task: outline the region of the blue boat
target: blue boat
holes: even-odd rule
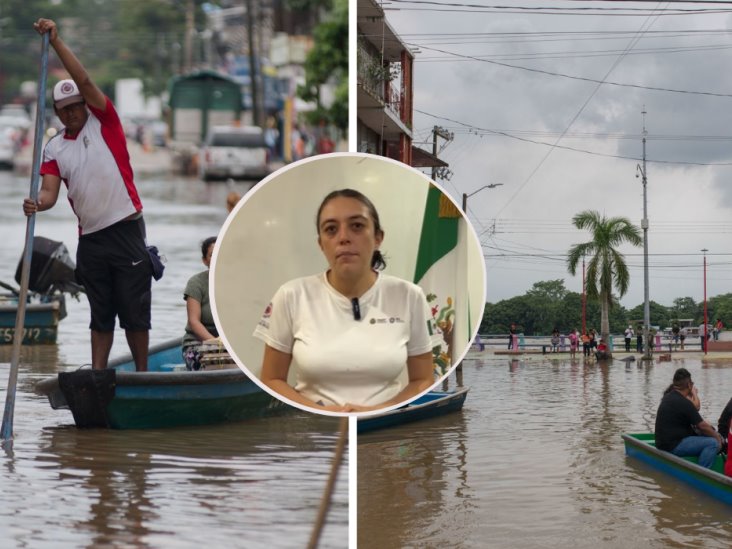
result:
[[[420,420],[436,417],[461,410],[466,399],[469,388],[460,388],[454,391],[445,392],[437,391],[431,391],[402,407],[378,414],[357,419],[357,432],[361,433],[394,426]]]
[[[51,296],[40,296],[32,293],[29,301],[26,305],[25,315],[22,345],[47,344],[53,344],[57,342],[58,324],[66,316],[65,299],[64,294],[55,294]],[[10,294],[0,294],[0,345],[8,345],[12,344],[15,331],[15,326],[18,307],[18,295]]]
[[[71,372],[63,372],[52,378],[43,380],[36,385],[36,392],[47,396],[53,409],[70,409],[77,427],[104,427],[116,429],[156,428],[213,424],[259,418],[290,409],[263,390],[237,367],[224,369],[187,371],[182,361],[180,338],[150,347],[148,372],[136,372],[131,354],[110,362],[106,370],[93,370],[87,367]]]
[[[724,475],[724,460],[722,456],[718,455],[711,469],[699,466],[695,457],[686,457],[682,458],[665,451],[660,450],[655,447],[655,437],[653,433],[643,433],[639,434],[622,434],[627,455],[638,459],[665,473],[683,481],[696,488],[728,504],[732,504],[732,478]]]

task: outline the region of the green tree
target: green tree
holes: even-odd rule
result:
[[[298,86],[297,95],[304,100],[316,103],[316,109],[306,115],[311,124],[329,123],[345,132],[348,125],[348,0],[334,0],[332,13],[329,18],[318,25],[313,31],[314,47],[308,54],[305,63],[305,85]],[[335,88],[335,97],[333,102],[328,108],[321,103],[320,88],[327,83],[333,84]]]
[[[641,231],[626,218],[620,217],[608,218],[596,211],[587,210],[574,215],[573,224],[579,229],[588,229],[591,233],[593,239],[588,242],[573,245],[568,252],[567,263],[569,272],[574,276],[581,259],[585,256],[590,257],[586,273],[586,291],[588,298],[599,300],[601,308],[601,336],[607,341],[609,337],[609,310],[613,303],[612,293],[614,287],[621,298],[627,292],[629,284],[629,273],[624,257],[616,248],[626,241],[637,247],[642,244]]]
[[[708,318],[710,323],[714,324],[718,318],[722,320],[724,326],[726,327],[732,323],[732,293],[728,293],[712,297],[708,302]]]
[[[678,318],[693,318],[696,314],[698,310],[698,304],[690,296],[673,299],[672,312]]]
[[[658,325],[662,329],[671,326],[672,320],[676,319],[671,308],[662,305],[652,300],[649,302],[650,322],[653,325]],[[640,304],[628,311],[628,321],[642,324],[644,315],[644,304]]]

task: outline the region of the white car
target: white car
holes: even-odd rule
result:
[[[258,127],[244,126],[214,126],[209,131],[199,156],[199,169],[200,175],[203,180],[234,178],[262,178],[270,174],[269,152],[262,129]]]

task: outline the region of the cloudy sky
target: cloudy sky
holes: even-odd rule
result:
[[[595,209],[609,216],[625,216],[639,226],[643,215],[643,186],[636,170],[642,156],[643,109],[647,133],[650,299],[669,306],[677,296],[703,300],[703,248],[708,248],[707,296],[732,292],[732,51],[732,5],[665,3],[573,2],[558,0],[495,3],[488,0],[399,1],[384,3],[389,23],[415,53],[414,141],[431,150],[431,129],[435,124],[454,132],[454,138],[439,154],[450,164],[451,178],[440,182],[457,199],[490,183],[503,183],[500,187],[482,190],[468,199],[469,216],[480,236],[486,258],[488,301],[493,302],[526,292],[537,280],[564,279],[567,289],[581,292],[581,277],[567,274],[564,256],[571,245],[588,239],[588,234],[574,229],[570,219],[581,210]],[[643,247],[623,247],[631,272],[631,289],[621,301],[628,308],[643,302]],[[487,8],[499,4],[517,9]]]

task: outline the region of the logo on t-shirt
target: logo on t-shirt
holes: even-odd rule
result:
[[[271,301],[266,308],[258,324],[260,326],[266,329],[269,329],[269,324],[268,320],[271,316],[273,307]]]
[[[383,317],[381,318],[371,318],[369,322],[373,325],[374,324],[396,324],[394,323],[400,324],[405,322],[401,318],[397,317]]]

